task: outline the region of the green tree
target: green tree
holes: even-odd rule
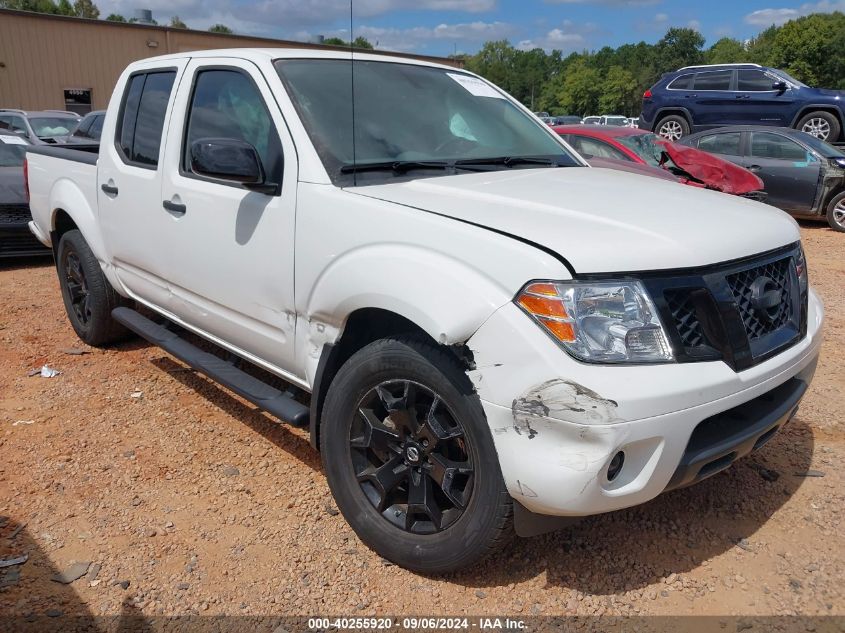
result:
[[[641,91],[632,73],[620,66],[612,66],[608,70],[601,84],[601,90],[599,98],[599,109],[601,113],[630,115],[638,113],[641,100]]]
[[[481,75],[510,93],[516,52],[507,40],[487,41],[477,53],[468,59],[467,68],[473,72]]]
[[[56,6],[58,15],[70,16],[74,16],[75,14],[73,7],[69,0],[59,0]]]
[[[784,69],[798,79],[812,86],[830,88],[845,88],[845,14],[838,12],[828,14],[813,14],[786,23],[775,34],[772,49],[772,66]]]
[[[113,13],[108,15],[105,19],[108,21],[125,23],[127,22],[126,18],[121,15]]]
[[[655,46],[657,65],[657,72],[662,73],[669,72],[685,66],[700,64],[705,61],[704,54],[702,50],[706,39],[695,29],[673,27],[668,30],[666,34]]]
[[[362,49],[373,50],[374,46],[365,38],[362,36],[358,36],[351,44],[351,46],[357,49]],[[328,45],[344,47],[350,47],[350,42],[349,42],[337,37],[332,37],[323,39],[323,44]]]
[[[73,5],[73,12],[75,16],[84,18],[95,19],[99,18],[100,14],[98,7],[94,4],[92,0],[76,0]]]
[[[707,63],[712,64],[739,63],[748,61],[749,54],[741,42],[733,38],[723,37],[713,44],[705,53]]]
[[[747,46],[748,54],[748,61],[765,66],[772,66],[774,52],[775,40],[780,27],[776,26],[771,26],[760,33],[755,37],[750,40]]]
[[[188,29],[187,25],[177,16],[172,16],[169,26],[173,28]]]
[[[225,34],[231,34],[234,32],[228,26],[221,24],[215,24],[208,29],[209,32]]]
[[[597,113],[599,108],[599,101],[602,90],[602,78],[599,71],[589,65],[586,59],[580,59],[569,65],[562,78],[559,89],[555,96],[558,104],[568,113],[582,116]]]
[[[346,42],[342,39],[337,37],[331,37],[323,39],[323,44],[327,45],[338,46],[348,46],[348,42]]]

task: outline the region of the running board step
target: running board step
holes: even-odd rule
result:
[[[251,402],[268,413],[294,426],[303,426],[309,423],[309,408],[294,399],[290,393],[284,392],[235,367],[232,363],[200,349],[181,337],[176,333],[154,322],[129,307],[117,307],[112,312],[113,318],[145,339]]]

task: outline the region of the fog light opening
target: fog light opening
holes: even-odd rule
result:
[[[624,464],[625,456],[624,452],[619,451],[614,456],[608,466],[607,473],[607,478],[611,483],[616,478],[621,471]]]

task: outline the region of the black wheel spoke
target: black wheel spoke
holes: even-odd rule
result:
[[[398,455],[377,467],[370,467],[362,472],[357,474],[358,482],[370,482],[376,489],[379,495],[379,500],[376,507],[380,511],[384,510],[387,506],[387,501],[390,494],[397,486],[408,478],[409,468],[404,462],[402,456]]]
[[[431,478],[424,473],[414,471],[409,479],[408,508],[406,515],[406,529],[413,530],[416,524],[415,515],[423,514],[429,518],[435,531],[440,531],[442,523],[442,513],[435,498]]]
[[[393,445],[400,441],[400,437],[398,433],[384,425],[377,417],[372,409],[359,408],[359,413],[365,423],[364,433],[355,437],[351,440],[351,445],[355,448],[371,448],[384,451],[388,451],[392,449]]]
[[[357,479],[366,497],[379,513],[394,526],[418,534],[429,534],[446,529],[460,517],[466,507],[473,488],[473,468],[463,428],[449,407],[436,392],[422,384],[409,380],[398,379],[381,383],[370,390],[361,400],[350,431],[349,440]]]
[[[429,457],[428,472],[429,476],[434,480],[443,492],[457,507],[461,508],[465,507],[466,500],[464,492],[458,489],[454,485],[456,480],[459,476],[467,476],[472,474],[473,470],[470,463],[467,461],[459,462],[453,461],[437,453],[432,453]]]
[[[65,284],[73,311],[79,321],[83,325],[88,325],[92,315],[87,281],[79,258],[74,251],[68,251],[64,258],[65,278]]]

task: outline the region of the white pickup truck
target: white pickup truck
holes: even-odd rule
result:
[[[628,507],[711,476],[762,445],[793,416],[817,366],[823,317],[822,303],[810,287],[797,225],[783,212],[753,201],[615,171],[591,168],[546,126],[500,89],[463,70],[395,57],[286,49],[208,51],[155,58],[132,64],[121,76],[107,110],[100,147],[31,147],[27,164],[34,234],[53,249],[67,314],[82,341],[105,346],[132,330],[286,423],[308,426],[337,505],[362,540],[381,555],[414,571],[443,572],[464,567],[497,550],[513,532],[531,536],[577,517]]]

